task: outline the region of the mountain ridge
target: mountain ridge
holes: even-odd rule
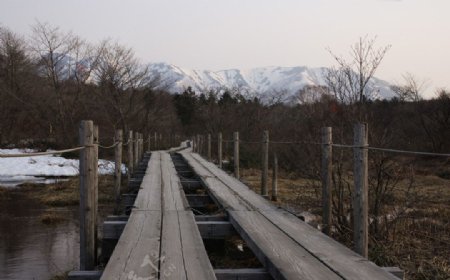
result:
[[[162,62],[148,64],[148,69],[151,74],[159,77],[166,87],[172,93],[180,93],[189,87],[198,92],[202,92],[214,89],[238,89],[242,92],[244,96],[270,98],[275,94],[285,93],[287,100],[294,100],[297,93],[306,86],[326,86],[325,75],[326,67],[315,67],[299,66],[287,67],[277,66],[259,67],[247,69],[238,69],[238,68],[215,71],[209,70],[194,70],[180,67],[173,64]],[[394,96],[389,83],[380,79],[374,77],[369,81],[368,88],[372,99],[388,99]]]

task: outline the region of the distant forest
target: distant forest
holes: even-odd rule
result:
[[[320,127],[333,126],[334,143],[352,143],[352,125],[360,120],[369,124],[369,144],[375,146],[437,152],[450,152],[450,91],[440,89],[433,99],[424,100],[421,95],[419,82],[409,75],[404,84],[392,86],[398,97],[391,100],[370,100],[364,97],[364,79],[372,77],[387,48],[381,49],[367,57],[372,60],[362,62],[375,67],[365,74],[364,69],[355,69],[355,75],[349,74],[347,65],[337,58],[338,66],[328,74],[329,87],[306,87],[298,93],[299,102],[295,104],[286,104],[276,98],[269,102],[261,102],[258,98],[246,99],[237,90],[215,89],[195,92],[190,88],[177,94],[170,94],[165,90],[167,82],[151,76],[144,65],[136,58],[132,49],[115,41],[106,40],[94,45],[69,32],[38,22],[32,28],[32,35],[26,38],[4,27],[0,27],[0,146],[28,146],[60,148],[76,145],[78,141],[78,126],[81,120],[90,119],[100,126],[100,140],[111,144],[115,129],[140,131],[145,135],[156,132],[166,137],[177,135],[188,137],[193,135],[211,133],[214,139],[218,132],[222,132],[225,139],[230,139],[233,131],[240,131],[242,140],[257,141],[261,139],[263,130],[269,130],[272,140],[320,141]],[[373,49],[374,41],[363,38],[355,48],[362,56]],[[294,152],[286,150],[283,157],[299,157],[308,151]],[[356,85],[352,84],[354,78],[358,79]],[[295,166],[284,166],[289,169]]]

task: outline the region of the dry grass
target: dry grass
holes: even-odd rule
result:
[[[67,219],[64,215],[57,213],[45,213],[40,216],[40,218],[41,222],[47,225],[52,225],[60,223],[67,220]]]

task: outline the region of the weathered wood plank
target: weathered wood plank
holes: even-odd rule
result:
[[[379,279],[396,279],[384,272],[381,268],[337,242],[316,230],[289,213],[275,207],[268,201],[258,196],[250,190],[241,182],[230,176],[218,168],[212,165],[193,154],[189,163],[193,162],[205,169],[210,171],[209,175],[204,169],[201,178],[216,178],[221,180],[228,187],[237,193],[241,194],[239,198],[244,200],[249,204],[252,209],[256,209],[291,238],[334,270],[343,275],[348,279],[363,279],[367,275],[373,275]],[[184,157],[186,153],[182,153]]]
[[[185,196],[188,202],[190,207],[205,207],[213,202],[209,195],[195,195],[189,194]]]
[[[170,158],[170,155],[166,152],[161,152],[161,170],[163,194],[163,200],[164,210],[184,210],[189,206],[183,192],[181,184],[176,172],[175,168]]]
[[[105,221],[103,224],[103,239],[119,239],[127,223],[127,221]]]
[[[69,271],[68,278],[70,280],[96,280],[100,279],[101,275],[102,275],[102,271],[71,271],[70,273]]]
[[[392,274],[398,278],[396,279],[404,279],[404,271],[402,270],[398,267],[382,267],[382,269]]]
[[[180,230],[180,234],[182,241],[182,248],[186,272],[188,279],[205,280],[209,279],[213,280],[216,279],[214,272],[206,251],[198,229],[195,223],[195,219],[193,213],[190,211],[179,211]]]
[[[260,211],[264,216],[304,248],[332,269],[337,272],[346,279],[363,279],[370,275],[375,279],[396,279],[391,275],[384,271],[379,267],[365,258],[358,254],[297,218],[297,217],[285,211],[279,210],[274,211]]]
[[[197,221],[196,223],[200,232],[202,238],[205,239],[223,239],[236,233],[236,232],[230,222],[226,221]]]
[[[223,187],[224,186],[238,196],[243,201],[248,205],[248,209],[273,210],[278,208],[264,198],[258,195],[255,195],[255,192],[248,188],[247,186],[237,179],[229,175],[224,171],[220,169],[213,164],[206,161],[202,158],[196,154],[180,153],[187,158],[186,159],[190,158],[188,162],[194,169],[196,173],[198,170],[202,170],[201,174],[197,174],[202,178],[207,178],[203,180],[206,182],[208,178],[213,178],[217,181],[219,181],[214,184],[219,184]],[[195,164],[196,168],[194,168]]]
[[[265,266],[268,271],[274,279],[343,279],[335,273],[288,236],[284,234],[277,227],[256,211],[230,211],[230,221],[258,258]]]
[[[267,271],[263,268],[256,268],[252,269],[247,268],[243,269],[215,269],[214,271],[218,280],[269,280],[273,279]]]
[[[118,243],[105,269],[101,278],[106,280],[123,279],[134,279],[138,277],[142,279],[153,279],[158,277],[158,269],[161,229],[161,211],[133,211]]]
[[[148,164],[147,173],[142,180],[141,189],[138,194],[135,201],[134,205],[136,209],[141,210],[161,210],[161,152],[153,152],[150,160]]]
[[[182,247],[182,242],[180,234],[180,227],[178,215],[177,211],[163,211],[163,224],[161,242],[161,251],[160,260],[161,258],[160,275],[161,275],[160,279],[179,279],[181,280],[186,279],[186,275],[183,252],[181,251]]]
[[[195,154],[184,152],[180,152],[194,170],[203,180],[214,197],[225,209],[238,210],[249,210],[251,207],[241,200],[239,198],[238,194],[234,193],[222,182],[212,175],[213,174],[194,158]],[[219,169],[215,165],[214,168]]]

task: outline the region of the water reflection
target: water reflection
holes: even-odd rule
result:
[[[78,267],[79,242],[77,208],[52,208],[52,212],[57,211],[68,219],[55,225],[44,225],[40,219],[40,215],[46,211],[37,202],[27,198],[22,194],[18,193],[11,196],[11,199],[3,202],[0,206],[0,279],[49,279],[53,276]]]

